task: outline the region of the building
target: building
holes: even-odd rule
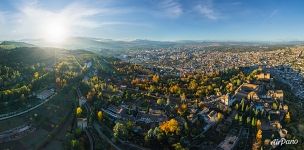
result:
[[[270,80],[271,76],[270,78],[270,73],[259,73],[261,74],[257,74],[255,77],[259,80]]]
[[[124,110],[123,108],[115,106],[116,105],[110,105],[105,109],[102,108],[102,111],[106,114],[104,115],[112,121],[115,121],[123,118],[121,116]]]
[[[35,96],[39,99],[44,100],[50,97],[55,94],[55,90],[53,89],[48,89],[50,90],[45,90]]]
[[[84,98],[83,96],[79,98],[79,106],[83,106],[86,102],[87,101],[85,97]]]
[[[234,104],[235,98],[230,95],[231,94],[227,94],[220,97],[222,103],[226,105],[227,106],[232,106],[233,102]]]
[[[260,91],[260,86],[256,84],[253,84],[245,83],[241,85],[235,92],[235,98],[239,100],[245,98],[249,99],[252,98],[258,98],[257,95]],[[255,92],[256,94],[256,95],[253,93],[251,92]]]
[[[87,126],[87,118],[77,118],[77,127],[83,129],[85,129]]]
[[[219,150],[233,150],[234,148],[237,144],[239,140],[240,139],[236,136],[227,136],[224,141],[223,141],[218,145],[216,149]]]
[[[248,100],[257,101],[259,100],[259,97],[256,92],[253,91],[248,93],[247,98]]]

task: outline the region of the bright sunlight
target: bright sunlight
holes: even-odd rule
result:
[[[55,20],[51,21],[46,25],[45,38],[46,41],[52,43],[60,43],[64,42],[68,35],[68,32],[66,23],[62,20]]]

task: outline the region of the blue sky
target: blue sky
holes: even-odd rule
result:
[[[80,1],[68,0],[1,0],[0,7],[0,40],[12,40],[38,38],[44,38],[47,29],[47,25],[60,22],[59,26],[63,26],[67,36],[78,36],[102,38],[121,40],[147,39],[154,40],[216,40],[225,41],[229,40],[234,41],[275,41],[298,40],[304,40],[304,1],[300,0],[292,0],[288,1],[284,0],[78,0]]]

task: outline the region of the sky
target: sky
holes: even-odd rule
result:
[[[0,5],[0,40],[9,40],[32,39],[44,38],[51,35],[54,38],[75,36],[80,37],[89,37],[119,40],[128,40],[141,39],[167,41],[186,40],[206,40],[229,41],[285,41],[304,40],[304,0],[292,0],[288,1],[284,0],[76,0],[1,0]]]

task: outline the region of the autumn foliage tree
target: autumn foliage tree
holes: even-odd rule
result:
[[[291,116],[290,118],[290,113],[288,111],[287,114],[285,116],[285,122],[288,123],[290,122]]]
[[[103,112],[102,111],[98,111],[97,114],[98,119],[100,122],[103,118]]]
[[[153,75],[152,80],[153,82],[158,83],[160,78],[159,77],[158,75]]]
[[[39,78],[39,74],[40,73],[36,72],[34,74],[34,79],[38,79]]]
[[[81,107],[77,107],[76,111],[76,115],[79,116],[80,116],[82,112],[82,108]]]
[[[261,121],[258,119],[256,122],[257,129],[261,129]]]
[[[165,132],[167,134],[172,133],[179,134],[180,128],[179,129],[179,125],[177,121],[178,120],[172,119],[168,120],[170,121],[163,122],[160,126],[161,131]]]
[[[182,105],[178,108],[177,113],[181,115],[181,116],[184,115],[187,109],[187,104],[183,104],[185,103],[181,104]]]
[[[259,129],[257,132],[256,137],[257,142],[261,142],[262,138],[262,130]]]

